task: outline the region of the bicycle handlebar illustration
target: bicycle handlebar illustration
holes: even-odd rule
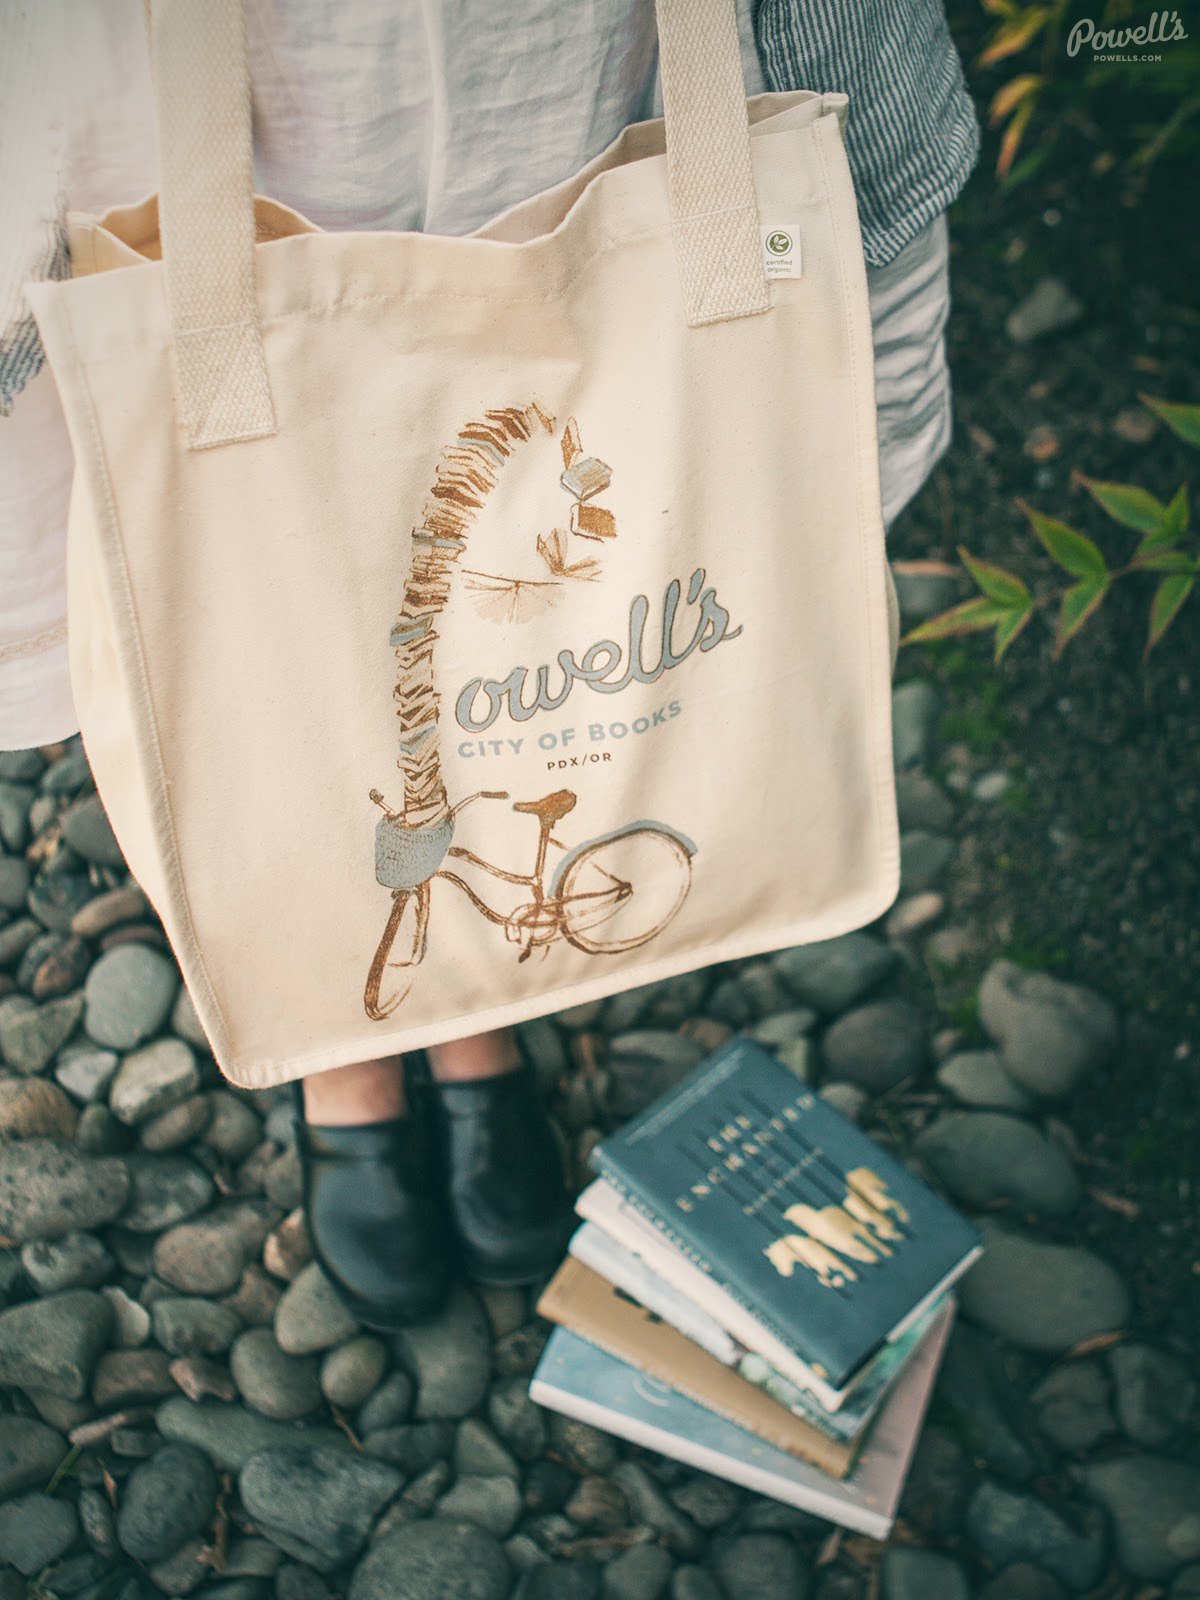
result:
[[[509,800],[508,791],[480,791],[457,803],[441,820],[414,828],[404,826],[402,813],[391,810],[380,791],[372,788],[369,798],[385,812],[376,829],[376,876],[392,893],[392,905],[368,974],[364,995],[365,1011],[375,1021],[392,1014],[410,992],[427,949],[433,881],[438,878],[459,888],[483,917],[504,929],[506,939],[519,946],[518,963],[561,939],[587,954],[616,954],[636,948],[656,936],[678,912],[690,889],[695,845],[686,836],[662,822],[637,821],[570,848],[554,835],[555,827],[575,808],[578,796],[565,788],[533,800],[513,802],[513,810],[536,820],[539,833],[531,872],[512,872],[452,842],[456,816],[475,800]],[[528,889],[530,897],[508,912],[489,905],[459,872],[442,866],[447,859],[469,864],[505,883]],[[551,847],[563,852],[547,882],[547,863]]]

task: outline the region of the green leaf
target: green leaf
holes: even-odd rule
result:
[[[1004,620],[997,624],[995,640],[996,644],[994,660],[997,665],[1012,642],[1029,620],[1033,613],[1033,608],[1031,604],[1022,610],[1011,610]]]
[[[1104,556],[1092,540],[1063,522],[1044,516],[1019,498],[1018,503],[1029,519],[1035,532],[1052,558],[1069,573],[1076,577],[1097,579],[1108,576],[1108,568]]]
[[[1157,588],[1151,607],[1149,630],[1144,656],[1160,641],[1191,591],[1196,581],[1195,575],[1176,574],[1164,577]]]
[[[1078,479],[1109,516],[1119,523],[1143,533],[1153,534],[1158,532],[1167,508],[1149,492],[1136,486],[1097,481],[1079,473]]]
[[[1060,654],[1064,646],[1079,630],[1082,625],[1098,606],[1109,588],[1108,576],[1101,578],[1087,578],[1074,585],[1063,595],[1059,618],[1055,655]]]
[[[1200,405],[1173,403],[1139,392],[1138,399],[1153,412],[1185,443],[1200,447]]]
[[[1144,554],[1139,550],[1132,560],[1131,565],[1135,565],[1139,570],[1182,573],[1197,571],[1200,564],[1195,556],[1178,549],[1152,550]]]
[[[958,636],[987,629],[1007,618],[1011,608],[982,596],[977,596],[920,624],[904,636],[900,643],[907,644]]]
[[[1186,532],[1189,526],[1188,484],[1182,484],[1167,506],[1161,528],[1164,533],[1168,532],[1177,537]]]
[[[1007,609],[1023,604],[1030,599],[1030,592],[1027,586],[1020,578],[993,564],[975,557],[960,544],[958,551],[961,560],[983,593]]]

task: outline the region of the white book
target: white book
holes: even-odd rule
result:
[[[886,1539],[892,1529],[904,1483],[955,1312],[954,1296],[947,1296],[926,1336],[892,1387],[850,1475],[840,1481],[718,1415],[561,1327],[554,1328],[531,1381],[529,1394],[536,1403],[578,1419],[644,1447],[878,1539]]]

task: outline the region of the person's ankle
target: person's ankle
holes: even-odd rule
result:
[[[521,1065],[522,1058],[514,1030],[510,1028],[481,1034],[431,1047],[427,1051],[432,1077],[439,1083],[469,1082],[499,1076],[512,1071]]]
[[[407,1110],[402,1060],[398,1055],[364,1061],[306,1076],[302,1083],[305,1119],[315,1125],[346,1126],[379,1122],[403,1116]]]

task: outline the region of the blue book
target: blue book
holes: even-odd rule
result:
[[[836,1411],[859,1371],[965,1271],[983,1247],[979,1229],[752,1040],[738,1036],[648,1109],[596,1147],[591,1160],[602,1176],[775,1340],[793,1350],[813,1376],[813,1390],[826,1408]]]

